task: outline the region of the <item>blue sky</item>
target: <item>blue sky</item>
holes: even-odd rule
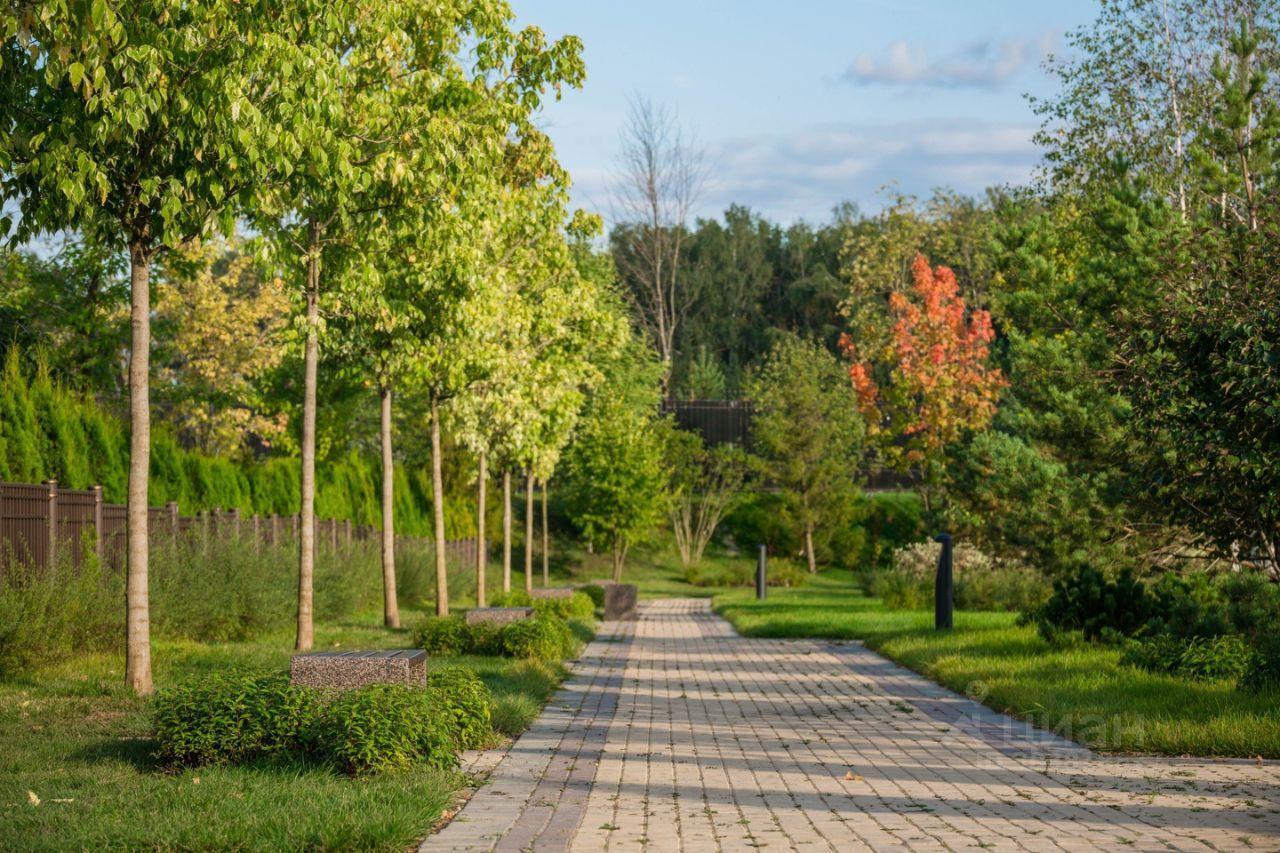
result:
[[[874,211],[883,197],[880,187],[894,181],[900,190],[922,195],[939,185],[974,194],[993,183],[1025,183],[1041,157],[1030,140],[1038,122],[1022,94],[1052,92],[1052,80],[1039,68],[1047,52],[1061,53],[1064,33],[1094,18],[1096,0],[970,0],[792,0],[512,0],[521,23],[538,25],[554,37],[573,32],[585,41],[587,84],[547,107],[541,120],[574,178],[574,204],[608,214],[608,177],[614,166],[629,96],[641,95],[674,109],[708,154],[709,176],[698,215],[715,215],[736,201],[776,219],[822,221],[842,199]]]

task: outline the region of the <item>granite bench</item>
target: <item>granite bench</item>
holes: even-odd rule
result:
[[[534,612],[532,607],[494,607],[474,608],[468,611],[465,616],[466,623],[470,625],[481,623],[504,625],[531,618]]]
[[[293,656],[290,665],[291,682],[295,685],[324,688],[351,689],[378,683],[418,686],[425,684],[427,652],[419,649],[383,650],[308,653]]]
[[[570,587],[550,587],[546,588],[534,589],[531,594],[532,599],[567,599],[572,597],[576,590]]]
[[[601,580],[590,583],[604,590],[604,621],[624,621],[636,618],[636,610],[638,598],[638,589],[635,585],[619,583],[611,580]]]

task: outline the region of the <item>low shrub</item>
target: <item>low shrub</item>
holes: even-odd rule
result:
[[[1251,658],[1239,683],[1241,689],[1251,692],[1261,692],[1267,690],[1280,689],[1280,634],[1273,633],[1259,638],[1256,643]]]
[[[594,619],[595,605],[591,596],[583,590],[576,591],[569,598],[535,598],[522,590],[512,590],[511,592],[494,594],[491,599],[492,606],[503,607],[532,607],[537,614],[551,616],[564,620],[576,619],[587,621]],[[603,606],[603,590],[597,587],[600,591],[600,606]]]
[[[415,647],[423,649],[433,656],[452,656],[474,653],[476,642],[475,633],[461,616],[452,615],[440,617],[426,617],[413,632],[413,642]]]
[[[505,655],[515,658],[553,661],[565,659],[573,654],[575,642],[569,627],[564,620],[544,615],[538,615],[533,618],[511,623],[502,630],[502,644]]]
[[[902,548],[920,540],[925,536],[925,528],[923,503],[918,495],[913,492],[880,492],[867,495],[861,523],[866,533],[864,552],[859,563],[872,566],[887,567],[892,563],[893,555]]]
[[[502,640],[503,630],[505,626],[490,622],[482,622],[466,626],[469,633],[467,654],[495,657],[503,656],[504,652]]]
[[[1021,566],[996,560],[979,549],[960,542],[953,550],[953,600],[956,608],[964,610],[1017,612],[1031,610],[1042,604],[1049,595],[1049,584],[1039,573]],[[932,542],[918,542],[894,552],[891,569],[872,572],[867,583],[868,592],[878,597],[891,609],[925,609],[933,605],[937,564],[942,545]]]
[[[455,734],[451,729],[455,718],[435,705],[433,691],[388,684],[374,684],[339,694],[325,708],[316,727],[315,742],[320,753],[348,774],[357,775],[404,770],[419,762],[438,768],[453,767],[457,761]]]
[[[438,712],[448,718],[458,749],[473,749],[481,746],[489,739],[491,732],[491,697],[488,689],[474,672],[458,667],[448,667],[428,673],[427,685],[433,703]]]
[[[1131,639],[1125,643],[1121,663],[1147,670],[1194,680],[1239,680],[1249,667],[1254,653],[1243,639],[1233,636],[1181,638],[1166,634],[1143,639]]]
[[[579,587],[579,591],[590,599],[594,608],[599,609],[603,609],[605,605],[605,590],[603,586],[592,583]]]
[[[1094,565],[1082,564],[1074,571],[1054,581],[1052,594],[1033,616],[1042,636],[1049,639],[1064,632],[1080,631],[1086,639],[1098,640],[1106,629],[1124,636],[1132,636],[1145,626],[1151,614],[1152,604],[1145,587],[1127,567],[1110,578]]]
[[[744,560],[729,562],[707,562],[686,568],[683,574],[684,581],[693,586],[714,588],[719,587],[752,587],[755,583],[755,565]],[[768,587],[799,587],[806,583],[809,576],[805,567],[796,561],[778,557],[769,559],[766,575]]]
[[[48,568],[37,568],[11,560],[0,572],[0,678],[12,678],[86,651],[107,651],[122,647],[124,613],[123,576],[119,573],[105,571],[96,560],[89,559],[79,570],[63,560]]]
[[[291,685],[286,676],[237,673],[204,675],[197,681],[160,693],[152,704],[152,723],[160,760],[168,764],[191,765],[238,762],[265,754],[298,748],[311,739],[314,726],[320,714],[320,703],[315,691]]]

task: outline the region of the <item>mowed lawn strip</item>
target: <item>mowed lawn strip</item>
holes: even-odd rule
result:
[[[767,601],[758,603],[750,590],[723,591],[714,598],[714,608],[742,634],[750,637],[857,639],[879,653],[955,691],[971,695],[997,710],[1021,717],[1099,750],[1183,755],[1280,758],[1280,690],[1248,695],[1225,681],[1192,682],[1120,665],[1118,649],[1090,643],[1055,649],[1043,640],[1032,626],[1018,626],[1016,613],[957,612],[953,632],[934,632],[932,612],[887,612],[877,599],[860,594],[848,572],[824,572],[799,589],[770,589]]]
[[[460,773],[420,769],[352,780],[323,765],[295,760],[166,772],[153,761],[146,703],[123,689],[123,656],[96,655],[84,657],[32,678],[0,685],[0,848],[30,850],[121,848],[170,849],[297,849],[301,848],[403,850],[425,835],[466,781]],[[478,672],[495,697],[494,726],[502,734],[515,735],[528,726],[566,673],[562,665],[489,658],[433,658],[430,666],[464,665]],[[254,642],[217,645],[156,642],[156,682],[159,688],[227,668],[286,669],[292,642],[291,633]],[[410,632],[351,626],[317,626],[317,650],[408,646]]]

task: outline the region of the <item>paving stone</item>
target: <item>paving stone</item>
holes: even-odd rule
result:
[[[453,823],[422,843],[422,850],[648,851],[777,850],[903,850],[980,848],[998,850],[1280,850],[1280,765],[1247,761],[1098,755],[1061,736],[1010,719],[881,658],[859,644],[739,638],[701,599],[642,602],[636,621],[607,623],[538,720],[511,748]]]

